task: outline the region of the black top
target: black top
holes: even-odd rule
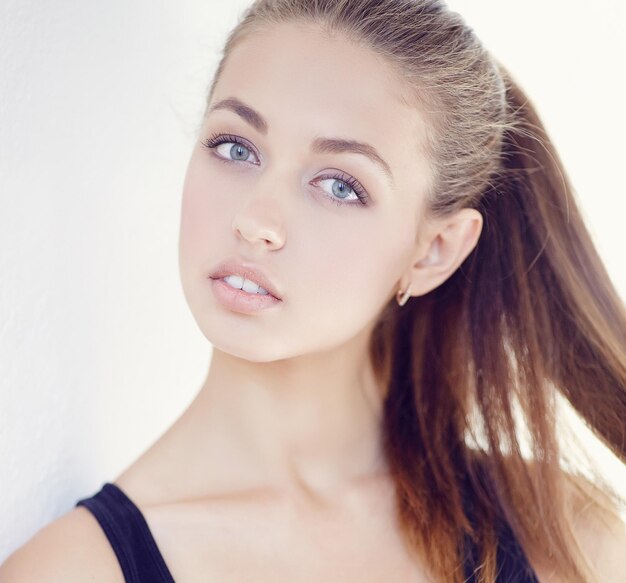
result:
[[[79,500],[74,506],[84,506],[95,516],[115,553],[122,570],[126,583],[175,583],[170,572],[142,513],[130,498],[116,484],[105,482],[100,491],[91,497]]]
[[[95,495],[79,500],[74,506],[84,506],[94,515],[105,534],[120,564],[126,583],[175,583],[173,578],[142,513],[129,497],[115,484],[106,482]],[[497,552],[498,572],[497,583],[539,583],[521,548],[508,525],[503,524],[499,532],[499,543]],[[464,567],[466,583],[474,583],[478,580],[473,573],[477,557],[476,550],[467,538],[467,560]]]
[[[498,521],[496,528],[498,543],[496,557],[496,583],[539,583],[535,573],[518,541],[509,525],[503,521]],[[465,537],[465,543],[466,559],[464,563],[464,583],[476,583],[478,579],[473,570],[478,566],[478,553],[476,548],[469,537]]]

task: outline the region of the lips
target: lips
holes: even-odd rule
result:
[[[275,298],[281,300],[281,296],[279,291],[270,278],[263,270],[260,266],[247,262],[235,259],[230,259],[219,264],[215,270],[209,275],[213,279],[220,279],[230,275],[237,275],[252,281],[267,290]]]

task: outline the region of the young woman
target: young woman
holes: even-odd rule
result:
[[[617,494],[565,469],[566,454],[557,440],[555,398],[561,393],[621,460],[626,461],[626,314],[587,232],[559,159],[526,96],[457,15],[435,0],[259,0],[251,6],[228,39],[208,97],[207,108],[185,179],[180,228],[180,275],[190,310],[214,350],[207,378],[191,405],[157,442],[118,477],[37,534],[0,568],[0,581],[346,582],[626,581],[620,560],[626,541]],[[521,455],[520,415],[528,432],[531,455]]]

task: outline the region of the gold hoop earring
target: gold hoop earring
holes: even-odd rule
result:
[[[404,306],[404,305],[407,301],[410,295],[410,286],[408,286],[401,298],[401,294],[400,289],[398,292],[396,296],[397,304],[398,302],[399,306]]]

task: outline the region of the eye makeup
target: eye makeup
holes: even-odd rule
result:
[[[364,188],[357,179],[341,171],[337,170],[336,174],[325,174],[315,179],[315,182],[320,182],[324,180],[335,180],[346,185],[349,190],[353,191],[356,197],[356,201],[350,202],[344,202],[340,199],[325,192],[325,197],[332,203],[338,206],[368,206],[369,196]],[[228,158],[215,153],[218,146],[226,143],[235,144],[253,153],[258,161],[259,157],[252,145],[246,140],[235,135],[220,133],[214,133],[209,138],[202,140],[201,144],[206,149],[212,151],[214,156],[220,160],[228,164],[236,164],[248,162],[245,160],[239,160]],[[259,163],[252,162],[252,164],[258,165]]]

